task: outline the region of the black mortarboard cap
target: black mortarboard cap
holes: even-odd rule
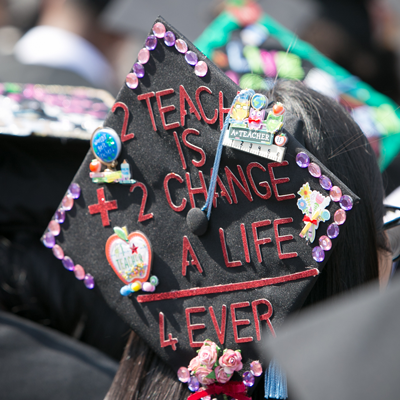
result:
[[[240,349],[245,369],[252,360],[259,360],[266,366],[261,344],[263,339],[273,336],[287,315],[301,306],[335,246],[336,238],[346,227],[345,217],[351,218],[351,208],[359,198],[300,144],[303,122],[284,111],[284,105],[269,103],[267,97],[247,91],[238,93],[239,88],[181,34],[159,16],[154,29],[157,36],[152,32],[127,78],[104,125],[93,134],[92,147],[74,179],[82,191],[58,236],[56,254],[64,254],[63,264],[83,278],[90,288],[95,282],[110,305],[175,371],[188,364],[204,341],[209,338],[222,348]],[[204,222],[207,210],[203,210],[211,180],[215,181],[214,207],[209,220],[200,230],[196,218]],[[80,192],[74,184],[62,202],[71,208],[71,196]],[[225,134],[219,146],[220,133],[233,101],[233,105]],[[215,159],[220,159],[218,175],[211,174]],[[98,162],[95,157],[104,164],[101,172]]]

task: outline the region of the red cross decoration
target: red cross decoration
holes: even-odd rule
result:
[[[108,215],[108,211],[112,210],[116,210],[118,209],[117,202],[116,200],[108,201],[105,200],[105,197],[104,188],[98,188],[97,191],[98,204],[89,205],[88,207],[90,214],[95,214],[100,213],[101,215],[102,222],[103,226],[109,226],[110,224],[109,216]]]

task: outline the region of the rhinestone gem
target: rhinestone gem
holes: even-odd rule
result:
[[[305,168],[309,166],[310,162],[310,158],[309,157],[306,153],[302,152],[301,152],[296,155],[296,161],[297,165],[301,168]]]
[[[81,265],[77,264],[76,266],[75,264],[74,273],[75,277],[79,280],[83,280],[85,276],[85,272],[83,267]]]
[[[208,68],[207,64],[203,61],[199,61],[195,66],[194,70],[196,75],[200,77],[204,77],[207,73],[208,72]]]
[[[249,371],[245,371],[243,375],[243,381],[244,385],[248,387],[252,387],[254,385],[255,379],[254,375]]]
[[[336,202],[340,201],[340,200],[342,196],[342,192],[340,188],[336,186],[333,186],[330,191],[330,196],[332,200],[332,201]]]
[[[53,236],[58,236],[60,233],[60,227],[59,223],[54,220],[52,220],[48,225],[48,229]]]
[[[58,259],[62,260],[64,257],[64,252],[62,248],[57,244],[56,243],[52,249],[54,256]]]
[[[56,211],[54,219],[60,224],[64,223],[65,219],[65,215],[66,215],[65,211],[62,209],[60,209]]]
[[[158,38],[163,38],[165,34],[166,30],[165,26],[161,22],[157,22],[153,27],[153,31],[154,35]]]
[[[329,225],[327,229],[327,234],[330,239],[332,239],[336,238],[339,234],[339,226],[335,223],[333,223]]]
[[[146,64],[148,61],[150,57],[150,53],[148,49],[144,48],[143,48],[139,51],[138,56],[138,61],[142,64]]]
[[[166,45],[166,46],[170,47],[175,45],[175,41],[176,42],[174,33],[170,31],[167,31],[165,34],[164,38],[164,42]]]
[[[68,194],[74,199],[78,199],[80,196],[81,192],[81,188],[80,188],[79,184],[75,183],[71,183],[70,187],[69,185]]]
[[[313,248],[312,253],[313,259],[318,262],[322,262],[324,260],[325,256],[324,250],[319,246],[317,246]]]
[[[73,260],[69,257],[67,256],[66,255],[62,261],[63,266],[68,270],[71,271],[73,271],[75,266]]]
[[[189,370],[185,367],[180,367],[178,370],[177,374],[179,381],[183,382],[184,383],[188,382],[190,379],[190,374]]]
[[[254,376],[260,376],[262,373],[262,367],[260,362],[258,361],[252,361],[254,362],[250,363],[250,370]]]
[[[63,199],[62,202],[62,207],[64,211],[68,211],[71,210],[74,204],[74,201],[72,197],[67,194]]]
[[[55,244],[55,238],[53,234],[49,232],[48,232],[46,233],[45,233],[42,239],[42,241],[45,247],[49,248],[53,248]]]
[[[131,89],[135,89],[138,87],[138,83],[139,83],[137,75],[134,73],[129,73],[126,77],[126,85]]]
[[[310,175],[316,178],[319,178],[321,175],[321,170],[319,166],[315,163],[311,162],[308,167],[308,172],[309,170]]]
[[[145,47],[149,50],[151,51],[155,49],[157,45],[157,37],[153,35],[149,35],[151,36],[148,36],[145,43]]]
[[[193,66],[197,64],[198,60],[197,54],[192,51],[187,51],[185,55],[185,59],[187,63]]]
[[[89,289],[93,289],[95,285],[95,282],[93,276],[90,274],[86,274],[84,278],[84,282],[85,286]]]
[[[180,53],[185,54],[187,52],[188,48],[187,44],[184,40],[180,39],[177,39],[175,43],[175,47]]]
[[[332,184],[330,179],[326,176],[325,175],[321,175],[320,179],[319,177],[319,182],[322,188],[326,190],[330,190],[332,188]]]
[[[319,238],[319,244],[322,250],[327,251],[329,251],[332,247],[332,243],[330,239],[325,235],[324,235]]]
[[[143,66],[139,63],[135,63],[133,66],[134,74],[135,72],[138,78],[143,78],[145,74],[145,70]]]
[[[190,391],[195,392],[199,390],[199,383],[198,379],[194,376],[193,376],[189,379],[188,383],[188,387]]]
[[[346,220],[346,212],[342,209],[340,209],[336,211],[334,215],[334,220],[337,225],[343,225]]]
[[[353,201],[351,197],[347,195],[343,195],[341,198],[339,203],[342,209],[346,211],[348,211],[352,209],[353,205]]]

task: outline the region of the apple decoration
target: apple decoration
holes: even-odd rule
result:
[[[152,251],[150,243],[148,239],[142,232],[138,231],[133,232],[128,235],[126,227],[114,227],[114,234],[108,238],[105,249],[108,262],[120,280],[125,283],[120,292],[123,296],[127,296],[132,293],[141,290],[149,292],[153,292],[158,283],[158,278],[155,276],[150,277],[150,281],[147,282],[150,275],[152,260]]]

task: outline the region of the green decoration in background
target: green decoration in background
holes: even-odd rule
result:
[[[380,156],[378,161],[382,172],[387,167],[400,151],[400,110],[397,104],[386,96],[378,92],[323,55],[312,46],[301,40],[297,36],[267,15],[263,13],[257,22],[266,28],[270,36],[277,40],[284,49],[289,49],[289,53],[279,52],[274,55],[279,77],[289,79],[303,79],[305,73],[301,64],[301,59],[309,61],[317,68],[331,75],[342,94],[348,95],[371,108],[378,129],[382,135]],[[194,43],[207,57],[211,58],[213,51],[226,45],[230,39],[232,32],[241,28],[240,24],[230,12],[224,11],[210,24]],[[245,46],[244,53],[253,73],[246,74],[241,77],[239,83],[242,88],[251,88],[256,90],[268,89],[268,81],[256,73],[262,74],[262,63],[259,50],[253,46]],[[237,6],[244,5],[243,1],[228,1],[230,5]]]

